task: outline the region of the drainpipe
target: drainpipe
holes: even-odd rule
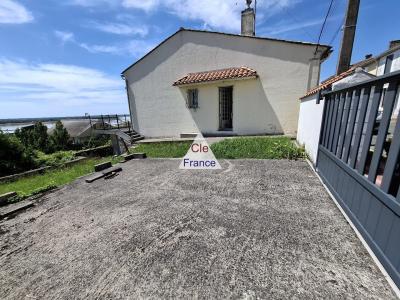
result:
[[[125,86],[127,95],[128,105],[130,116],[130,126],[132,130],[134,130],[133,125],[133,118],[132,113],[130,100],[129,93],[129,86],[128,81],[123,73],[122,75],[121,73],[121,77],[125,82]]]

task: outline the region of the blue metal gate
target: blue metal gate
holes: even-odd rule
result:
[[[398,117],[400,72],[396,72],[324,94],[324,113],[320,139],[317,163],[317,170],[327,186],[348,216],[355,225],[396,284],[400,287],[400,170],[399,166],[400,150],[400,122]]]

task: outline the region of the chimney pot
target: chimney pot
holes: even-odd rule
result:
[[[241,14],[241,34],[247,36],[255,36],[255,13],[253,8],[248,8],[244,10],[243,10]]]

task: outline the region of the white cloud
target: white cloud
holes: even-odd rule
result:
[[[310,20],[312,21],[299,22],[287,21],[285,20],[277,23],[272,26],[267,26],[258,30],[259,33],[263,35],[265,34],[268,35],[276,35],[289,32],[301,30],[311,27],[318,27],[318,30],[322,24],[324,20],[324,19],[320,18],[322,19]],[[337,15],[329,18],[328,17],[328,22],[339,19],[342,17]]]
[[[0,104],[6,102],[31,102],[39,104],[48,101],[53,105],[57,105],[66,106],[77,103],[83,103],[86,105],[114,103],[122,103],[126,100],[123,81],[117,77],[112,77],[98,70],[71,65],[51,64],[34,64],[23,61],[13,61],[4,59],[0,59]]]
[[[69,0],[71,1],[67,2],[69,4],[82,6],[87,7],[92,7],[99,6],[110,5],[114,6],[120,3],[120,0]]]
[[[63,44],[65,44],[67,42],[74,42],[75,40],[74,34],[71,32],[61,31],[55,30],[54,33],[56,37],[60,39]]]
[[[54,33],[56,37],[60,39],[63,45],[68,42],[80,47],[93,54],[98,53],[102,53],[116,55],[139,57],[150,51],[155,45],[149,41],[143,40],[131,40],[124,42],[113,44],[108,45],[100,44],[90,44],[78,41],[72,32],[68,32],[55,30]]]
[[[147,12],[151,11],[155,9],[160,5],[161,1],[159,0],[122,0],[122,4],[124,7],[131,8],[139,9],[143,10]]]
[[[127,24],[121,23],[106,23],[92,22],[88,24],[88,27],[94,28],[94,29],[109,33],[121,35],[137,35],[143,37],[144,37],[149,34],[149,30],[148,26],[144,25]]]
[[[34,18],[31,12],[27,10],[24,6],[15,1],[11,0],[1,0],[0,3],[0,23],[11,24],[19,24],[33,22]]]
[[[91,53],[104,53],[116,55],[130,55],[134,57],[139,57],[150,51],[154,46],[153,44],[146,41],[140,40],[131,40],[131,41],[114,45],[89,45],[85,43],[80,43],[79,46]]]
[[[141,10],[148,13],[162,10],[170,14],[174,15],[183,20],[199,21],[204,23],[207,28],[222,29],[232,31],[240,31],[240,11],[246,7],[244,0],[73,0],[75,4],[86,6],[101,6],[107,3],[116,6],[120,5],[126,8]],[[271,16],[278,13],[283,9],[291,8],[303,0],[258,0],[258,15],[259,19]]]

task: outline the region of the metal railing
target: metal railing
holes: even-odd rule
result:
[[[95,116],[87,115],[87,119],[89,120],[90,124],[91,127],[97,130],[103,130],[118,129],[122,130],[127,129],[128,132],[131,132],[133,130],[132,125],[130,118],[130,115],[125,114],[123,115],[119,115],[117,114],[113,115],[107,114],[109,115],[97,115]]]
[[[368,180],[378,186],[386,193],[392,193],[400,203],[399,174],[400,122],[398,117],[400,72],[396,72],[367,81],[323,94],[325,98],[325,105],[324,122],[322,127],[320,144],[342,161],[362,175],[367,176]]]

